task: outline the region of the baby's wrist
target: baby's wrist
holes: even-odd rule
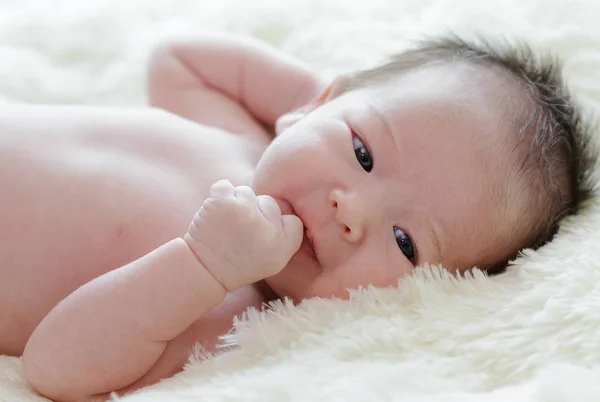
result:
[[[218,286],[222,288],[225,293],[230,292],[233,290],[228,288],[224,283],[222,283],[208,266],[202,262],[202,258],[197,252],[192,245],[195,241],[193,237],[188,233],[183,237],[183,241],[184,241],[190,253],[193,255],[199,266],[198,268],[206,272],[210,277]]]

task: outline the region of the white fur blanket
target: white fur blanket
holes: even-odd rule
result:
[[[600,206],[592,205],[585,213],[566,222],[556,240],[538,252],[527,252],[503,275],[491,279],[478,275],[457,281],[435,270],[419,269],[413,277],[402,280],[397,289],[372,289],[356,292],[350,301],[310,300],[297,307],[280,304],[265,312],[251,311],[225,340],[239,347],[210,360],[194,359],[181,374],[121,400],[127,402],[150,401],[298,401],[302,400],[387,401],[593,401],[600,400]],[[477,32],[494,36],[523,37],[537,46],[553,49],[565,62],[565,75],[582,106],[590,115],[600,109],[600,2],[561,0],[520,0],[499,2],[472,0],[207,0],[157,0],[149,1],[103,0],[0,1],[0,98],[6,101],[45,103],[80,103],[122,105],[144,104],[144,61],[150,45],[160,37],[172,33],[228,30],[261,37],[300,57],[327,76],[376,63],[386,54],[405,47],[408,39],[449,29],[467,35]],[[0,400],[14,402],[42,400],[28,389],[21,376],[19,359],[0,357]]]

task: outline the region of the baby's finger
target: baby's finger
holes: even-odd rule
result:
[[[304,227],[301,221],[297,216],[293,215],[283,215],[282,218],[282,222],[283,230],[286,240],[286,250],[288,254],[287,258],[290,258],[297,252],[301,245],[303,239],[304,233]]]
[[[248,186],[237,186],[239,187],[235,187],[234,192],[236,198],[240,200],[247,201],[253,204],[257,203],[256,198],[257,198],[253,190]]]
[[[210,192],[210,197],[226,197],[234,195],[234,188],[230,181],[224,179],[218,181],[212,185]]]
[[[279,221],[281,218],[281,211],[275,199],[270,196],[266,195],[261,195],[257,197],[258,207],[263,216],[269,221],[274,223]]]

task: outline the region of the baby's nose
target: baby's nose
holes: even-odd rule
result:
[[[333,210],[335,218],[338,224],[343,238],[350,243],[355,243],[361,240],[364,235],[365,230],[364,223],[365,225],[363,211],[358,202],[356,194],[347,192],[337,189],[331,191],[329,198],[330,205]]]

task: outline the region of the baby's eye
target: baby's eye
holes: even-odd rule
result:
[[[410,237],[401,229],[395,226],[394,227],[394,235],[397,243],[400,249],[407,259],[413,263],[415,258],[415,249],[412,241]]]
[[[373,160],[368,150],[359,138],[355,135],[353,135],[353,145],[355,154],[357,159],[359,163],[366,172],[371,172],[373,165]]]

